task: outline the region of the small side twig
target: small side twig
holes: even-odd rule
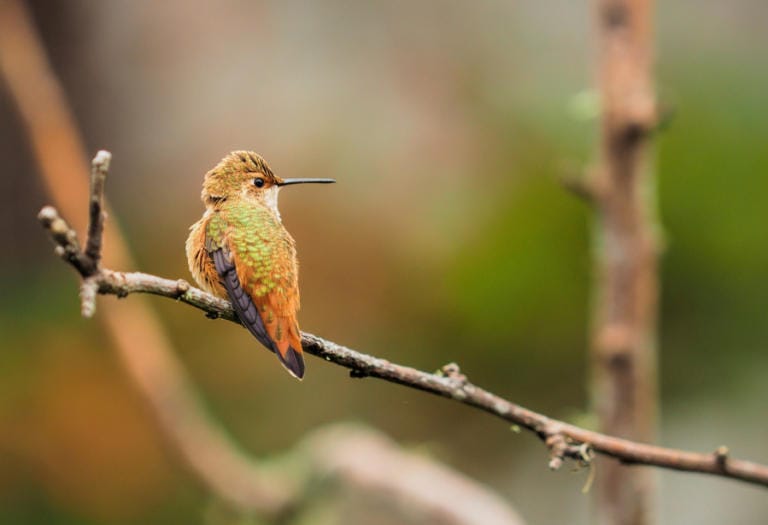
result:
[[[66,221],[60,217],[58,212],[53,206],[44,206],[38,214],[38,219],[46,230],[47,229],[52,239],[56,245],[56,253],[69,263],[84,277],[91,276],[94,270],[92,264],[92,259],[89,258],[81,251],[76,232],[69,225]]]
[[[467,376],[462,373],[458,363],[452,362],[441,367],[439,371],[443,376],[452,380],[458,385],[462,386],[467,383]]]
[[[582,200],[588,203],[593,203],[598,197],[599,192],[590,173],[565,173],[559,177],[559,181],[562,186],[572,194]]]
[[[85,251],[85,256],[91,259],[93,264],[94,270],[99,267],[101,256],[101,246],[106,215],[104,203],[104,187],[106,178],[111,160],[111,155],[108,151],[100,150],[92,161],[90,188],[90,197],[88,233]]]

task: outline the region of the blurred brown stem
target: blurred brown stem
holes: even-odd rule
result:
[[[164,435],[173,443],[192,472],[218,497],[239,509],[268,515],[278,513],[288,502],[289,494],[274,476],[266,477],[255,464],[231,442],[227,435],[208,418],[194,394],[186,375],[175,357],[171,343],[146,300],[141,299],[120,304],[102,304],[100,316],[128,374],[151,406]],[[101,251],[103,217],[108,205],[100,199],[108,163],[98,162],[93,165],[91,192],[83,174],[89,171],[81,138],[63,91],[50,65],[38,34],[24,3],[17,0],[0,0],[0,75],[17,107],[28,136],[42,178],[51,197],[66,215],[75,219],[78,231],[86,231],[82,204],[90,201],[90,224],[86,251],[75,249],[77,238],[74,230],[53,218],[51,224],[66,257],[86,278],[97,272]],[[133,267],[126,243],[114,220],[105,225],[110,241],[103,258],[107,264],[122,267]],[[93,279],[86,279],[81,288],[84,314],[91,314],[95,292]]]
[[[592,338],[592,398],[602,432],[637,441],[653,442],[657,412],[656,357],[656,326],[658,285],[654,206],[654,182],[648,154],[650,134],[656,125],[656,111],[652,75],[652,0],[597,0],[594,9],[598,51],[598,84],[602,109],[597,168],[590,180],[597,217],[595,261],[596,273]],[[602,525],[647,525],[653,522],[654,482],[652,472],[646,469],[626,469],[616,461],[599,461],[596,486],[597,522]]]
[[[471,479],[422,454],[402,450],[397,444],[380,433],[356,425],[336,424],[314,432],[299,445],[298,450],[307,452],[308,463],[312,465],[313,476],[320,479],[329,478],[352,488],[390,499],[412,515],[417,510],[425,523],[465,525],[523,525],[523,520],[505,501],[482,485]]]

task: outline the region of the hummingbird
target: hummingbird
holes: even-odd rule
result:
[[[235,151],[226,156],[212,169],[205,174],[201,197],[206,209],[202,218],[191,226],[185,247],[190,271],[198,285],[210,293],[230,301],[240,321],[259,342],[274,353],[285,368],[296,378],[302,379],[305,371],[297,313],[299,308],[298,263],[294,240],[282,224],[278,206],[278,192],[284,186],[307,183],[334,183],[335,179],[319,178],[281,178],[276,176],[261,155],[248,151]]]

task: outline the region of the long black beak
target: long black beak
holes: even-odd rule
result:
[[[334,183],[337,181],[335,179],[325,178],[288,178],[277,184],[278,186],[282,186],[295,184],[314,183],[321,183],[323,184]]]

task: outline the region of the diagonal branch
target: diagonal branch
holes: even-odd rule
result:
[[[457,401],[493,415],[536,434],[550,449],[550,468],[557,469],[567,457],[586,464],[591,460],[593,452],[614,458],[625,464],[647,465],[683,471],[705,473],[739,480],[768,487],[768,466],[729,457],[727,448],[721,446],[713,453],[706,454],[667,448],[635,442],[584,429],[540,414],[502,398],[469,382],[455,364],[446,365],[437,373],[429,373],[364,354],[309,333],[303,333],[302,343],[306,352],[349,369],[352,377],[374,377]],[[236,315],[229,302],[211,295],[182,280],[171,280],[148,274],[135,272],[120,272],[99,268],[91,275],[80,262],[86,255],[82,253],[74,233],[53,207],[47,206],[40,211],[39,218],[57,246],[57,250],[78,272],[84,280],[92,282],[95,292],[123,297],[133,293],[147,293],[174,299],[204,311],[208,317],[220,318],[239,323]],[[93,246],[101,246],[101,241],[93,239]]]

